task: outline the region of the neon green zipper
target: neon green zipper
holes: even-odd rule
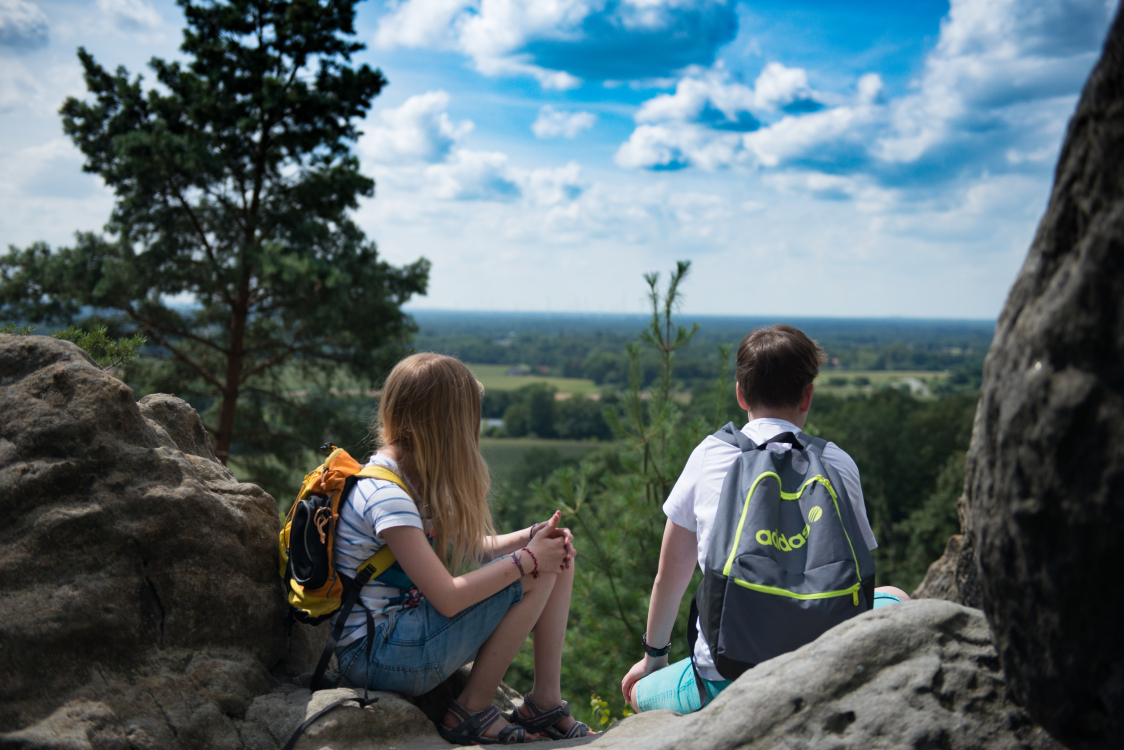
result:
[[[763,593],[784,596],[800,600],[811,600],[831,598],[852,594],[854,605],[858,607],[861,582],[847,589],[809,594],[802,594],[775,587],[747,582],[733,577],[735,583],[743,587]]]

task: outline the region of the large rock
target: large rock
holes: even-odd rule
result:
[[[1013,694],[1051,732],[1073,746],[1119,747],[1124,731],[1124,580],[1119,538],[1124,525],[1124,15],[1117,13],[1101,59],[1086,85],[1065,137],[1049,206],[1000,317],[985,367],[982,396],[967,464],[967,529],[978,560],[983,602]]]
[[[711,750],[764,750],[774,748],[820,748],[865,750],[903,748],[1060,750],[1060,746],[1008,698],[1004,677],[990,638],[988,625],[981,611],[931,598],[889,606],[846,621],[803,648],[764,663],[746,673],[702,711],[681,718],[665,711],[628,718],[593,743],[592,747],[619,750],[668,750],[693,747]]]
[[[74,344],[45,337],[0,335],[0,582],[0,732],[20,732],[49,716],[47,734],[128,738],[133,747],[223,746],[191,738],[220,731],[246,710],[254,696],[270,690],[285,672],[284,658],[296,647],[288,672],[306,669],[313,643],[288,644],[281,624],[286,610],[276,569],[278,518],[273,500],[255,485],[240,483],[214,457],[199,417],[184,401],[166,396],[151,396],[138,406],[129,387],[102,371]]]

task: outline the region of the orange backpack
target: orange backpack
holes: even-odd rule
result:
[[[353,579],[336,572],[333,559],[336,526],[339,516],[339,505],[360,478],[377,478],[392,481],[412,496],[406,482],[387,468],[380,466],[363,467],[345,451],[327,443],[322,449],[328,455],[323,465],[306,475],[279,539],[280,574],[283,578],[290,607],[287,623],[297,620],[314,626],[340,612],[313,676],[312,689],[318,689],[324,673],[342,633],[345,621],[359,599],[359,594],[364,585],[386,572],[396,561],[388,544],[360,566]]]

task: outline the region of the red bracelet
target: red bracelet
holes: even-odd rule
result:
[[[535,568],[531,573],[532,578],[536,580],[539,576],[538,569],[538,564],[537,559],[533,553],[529,548],[525,547],[518,551],[526,551],[532,558],[535,564]]]

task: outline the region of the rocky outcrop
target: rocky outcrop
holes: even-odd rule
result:
[[[1124,592],[1119,537],[1124,524],[1124,17],[1118,12],[1101,58],[1086,85],[1065,138],[1049,206],[1000,317],[985,368],[982,393],[967,468],[967,530],[978,559],[982,600],[1013,695],[1052,733],[1074,747],[1117,747],[1124,736]]]
[[[920,585],[910,595],[912,599],[935,598],[959,603],[959,588],[957,580],[957,567],[963,543],[963,535],[958,534],[950,537],[943,555],[932,563]]]
[[[959,603],[965,606],[981,608],[977,568],[971,539],[962,534],[950,536],[945,550],[940,558],[931,564],[923,581],[911,595],[913,599],[936,598]]]
[[[127,385],[103,372],[74,344],[45,337],[0,335],[0,596],[0,732],[8,732],[1,744],[32,730],[74,747],[127,742],[132,748],[219,747],[226,743],[207,739],[242,716],[255,696],[271,689],[285,673],[306,669],[315,645],[306,632],[300,642],[288,643],[281,626],[286,611],[276,567],[278,520],[274,500],[255,485],[240,483],[215,459],[199,417],[184,401],[160,394],[137,403]]]
[[[326,628],[295,627],[290,638],[282,626],[287,607],[277,569],[278,517],[273,499],[254,485],[241,483],[216,459],[199,416],[184,400],[157,393],[136,402],[130,388],[103,371],[74,344],[45,337],[0,335],[0,509],[6,522],[0,526],[0,749],[43,750],[125,748],[132,750],[278,750],[297,726],[332,701],[361,692],[343,688],[312,693],[304,686],[325,642]],[[373,693],[380,701],[366,708],[347,703],[314,722],[297,748],[448,748],[431,723],[447,700],[464,688],[468,670],[461,670],[432,692],[409,701],[391,693]],[[501,709],[511,711],[516,693],[503,685],[494,700]]]
[[[932,598],[884,607],[841,624],[803,648],[764,663],[746,673],[703,710],[682,718],[664,710],[629,718],[594,742],[592,748],[611,750],[669,750],[692,747],[713,750],[765,750],[769,748],[852,748],[859,750],[899,748],[988,749],[993,748],[1060,749],[1059,745],[1007,697],[1005,679],[981,611]]]

